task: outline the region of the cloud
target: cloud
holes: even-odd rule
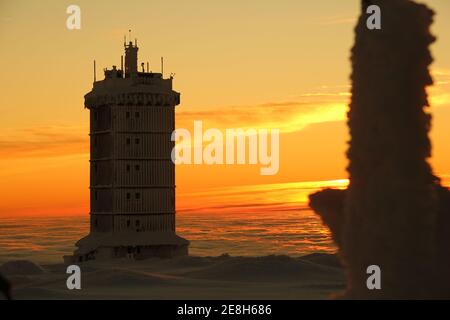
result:
[[[281,132],[292,132],[301,130],[310,124],[327,122],[345,120],[349,95],[349,92],[313,92],[299,95],[290,100],[269,102],[256,105],[246,105],[211,108],[198,108],[194,109],[184,108],[177,112],[177,127],[182,128],[190,128],[195,120],[202,120],[208,127],[221,129],[228,128],[255,128],[280,129]]]
[[[307,201],[310,193],[321,189],[325,187],[344,188],[348,185],[348,179],[342,179],[338,180],[314,181],[280,183],[270,184],[246,185],[222,187],[211,188],[198,192],[180,192],[177,196],[177,212],[210,213],[216,212],[253,213],[258,213],[270,211],[295,211],[308,210]]]
[[[0,131],[0,156],[2,159],[26,157],[55,156],[66,156],[70,154],[89,153],[89,141],[87,128],[75,126],[36,126],[38,127],[18,128],[8,128]]]
[[[245,129],[252,128],[279,129],[282,133],[299,131],[312,124],[345,120],[350,96],[349,85],[319,86],[317,91],[299,94],[282,101],[274,101],[253,105],[242,105],[201,108],[191,108],[187,107],[177,110],[177,128],[192,128],[194,120],[203,120],[205,129],[210,128],[240,128]],[[23,128],[8,128],[0,129],[0,158],[7,159],[25,157],[39,157],[77,155],[89,153],[88,124],[84,126],[68,125],[39,126]],[[450,70],[436,68],[431,71],[436,84],[428,88],[430,95],[430,103],[432,107],[450,106]]]
[[[194,120],[203,120],[208,127],[221,128],[277,128],[284,132],[288,132],[300,130],[309,124],[318,122],[333,121],[337,119],[344,119],[345,115],[347,97],[345,93],[325,93],[319,92],[298,95],[291,100],[270,102],[254,105],[233,106],[216,108],[212,107],[200,109],[183,108],[181,112],[177,112],[177,128],[191,128]],[[17,158],[65,156],[89,153],[88,124],[84,126],[64,125],[39,126],[22,128],[6,128],[0,129],[0,156],[3,160]]]
[[[284,132],[292,132],[299,131],[311,124],[345,120],[351,94],[349,85],[336,85],[332,86],[324,85],[319,87],[317,91],[297,95],[283,101],[275,101],[254,105],[244,105],[190,110],[186,108],[182,109],[177,115],[178,124],[182,126],[191,123],[195,120],[202,120],[207,123],[209,127],[226,128],[277,128]],[[436,107],[450,105],[450,70],[442,69],[433,69],[432,73],[434,80],[434,85],[429,87],[430,101],[431,105]]]
[[[434,85],[428,88],[430,104],[433,107],[450,106],[450,70],[442,69],[432,69],[431,71],[434,81]]]

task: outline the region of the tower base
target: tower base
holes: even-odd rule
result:
[[[139,233],[133,232],[126,232],[104,233],[99,232],[95,233],[91,233],[77,242],[76,245],[79,248],[75,250],[73,255],[63,257],[65,263],[78,263],[93,260],[105,260],[117,258],[128,258],[138,260],[155,257],[164,258],[169,258],[188,255],[188,251],[189,241],[177,235],[173,232],[143,232]]]

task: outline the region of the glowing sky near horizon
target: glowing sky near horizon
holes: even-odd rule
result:
[[[83,97],[92,87],[92,60],[96,58],[99,78],[102,68],[120,64],[123,36],[131,27],[140,47],[139,55],[140,61],[149,61],[152,69],[159,72],[159,58],[164,55],[166,73],[175,72],[174,88],[181,93],[181,104],[177,110],[177,127],[191,128],[193,120],[203,120],[208,127],[230,128],[234,127],[281,128],[280,174],[264,177],[259,175],[259,166],[177,166],[177,206],[182,209],[195,205],[189,194],[216,188],[234,188],[241,185],[262,185],[343,179],[347,178],[345,152],[348,137],[345,119],[348,99],[350,66],[349,51],[353,42],[353,29],[359,8],[359,1],[318,0],[314,1],[285,0],[175,1],[160,0],[150,1],[80,1],[51,0],[43,2],[27,0],[1,0],[0,5],[0,42],[4,45],[0,57],[0,115],[0,169],[1,191],[0,215],[88,213],[88,176],[88,111],[83,108]],[[450,115],[450,0],[428,0],[422,1],[437,11],[433,31],[439,40],[431,47],[435,61],[432,66],[435,85],[429,89],[433,122],[433,165],[436,173],[450,174],[449,128]],[[81,7],[82,27],[81,31],[68,31],[65,25],[67,6],[74,3]],[[206,196],[195,201],[214,202]]]

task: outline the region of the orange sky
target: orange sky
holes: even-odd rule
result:
[[[211,166],[201,165],[177,166],[177,205],[180,211],[202,202],[218,203],[203,195],[213,188],[223,188],[231,190],[241,185],[258,185],[341,179],[346,178],[344,154],[348,137],[345,119],[348,99],[350,66],[348,58],[353,39],[353,26],[358,13],[359,1],[318,0],[314,1],[285,0],[281,1],[188,1],[76,1],[82,11],[82,30],[70,31],[65,28],[66,8],[72,1],[38,1],[4,0],[0,2],[0,40],[3,45],[0,62],[0,84],[2,91],[0,98],[0,191],[2,195],[0,215],[39,214],[85,214],[89,211],[88,198],[88,111],[83,108],[83,97],[92,87],[92,60],[96,58],[98,70],[121,62],[123,34],[131,27],[138,40],[140,61],[150,61],[153,70],[159,71],[159,56],[165,56],[167,73],[175,72],[174,88],[183,95],[177,111],[177,127],[191,128],[193,120],[204,120],[204,128],[280,128],[280,172],[274,176],[260,176],[258,166]],[[450,174],[449,128],[450,113],[450,2],[446,0],[424,1],[438,12],[433,30],[439,40],[432,48],[435,61],[432,67],[435,84],[430,90],[433,116],[433,163],[436,173]],[[232,199],[226,201],[245,201]]]

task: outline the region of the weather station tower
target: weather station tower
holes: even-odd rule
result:
[[[75,244],[77,248],[72,256],[65,256],[66,262],[79,262],[96,259],[105,259],[125,257],[140,259],[151,257],[169,257],[187,255],[189,242],[176,234],[175,203],[175,166],[171,158],[171,153],[174,143],[171,139],[171,135],[175,128],[175,106],[180,103],[180,94],[172,89],[172,76],[165,80],[162,69],[160,74],[149,71],[149,64],[141,64],[141,70],[138,70],[138,48],[136,43],[124,41],[125,59],[121,58],[121,68],[104,69],[104,79],[96,82],[94,65],[94,78],[93,89],[85,95],[85,106],[90,112],[90,233]]]

